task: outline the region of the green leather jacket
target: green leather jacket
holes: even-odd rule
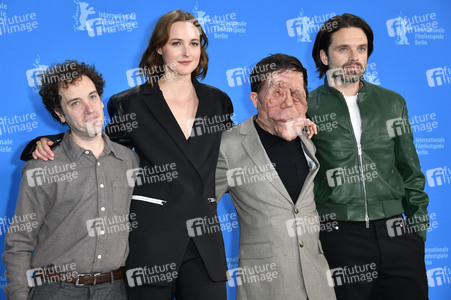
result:
[[[357,100],[362,122],[361,145],[357,144],[352,126],[349,112],[343,94],[329,85],[326,77],[325,84],[310,93],[308,99],[308,115],[317,124],[319,132],[313,139],[317,149],[316,155],[320,163],[320,169],[315,180],[315,199],[319,215],[335,214],[337,220],[348,221],[366,221],[382,219],[404,213],[411,228],[424,239],[429,225],[427,213],[428,197],[424,192],[425,178],[421,171],[418,157],[413,142],[412,130],[409,122],[405,100],[397,93],[369,83],[362,80],[363,87],[359,90]]]

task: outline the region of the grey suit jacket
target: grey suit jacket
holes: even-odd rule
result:
[[[329,286],[326,275],[329,268],[319,240],[319,219],[314,202],[313,180],[320,166],[314,155],[315,149],[313,144],[304,134],[300,135],[302,146],[308,162],[310,170],[295,206],[267,155],[253,123],[255,115],[231,130],[223,133],[216,175],[216,198],[220,199],[225,192],[229,192],[236,209],[240,227],[239,268],[228,270],[229,285],[237,287],[237,299],[272,299],[303,299],[318,300],[335,299],[333,287]]]

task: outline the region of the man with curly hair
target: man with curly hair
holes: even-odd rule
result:
[[[55,120],[70,127],[54,150],[55,159],[49,162],[34,160],[27,162],[22,172],[22,178],[15,212],[5,240],[5,251],[3,256],[8,284],[4,289],[7,299],[126,299],[124,273],[121,268],[128,254],[128,238],[130,227],[136,225],[129,210],[133,188],[128,185],[126,170],[137,168],[139,164],[138,156],[128,148],[112,142],[102,131],[104,121],[103,104],[101,100],[104,84],[103,78],[92,66],[68,60],[64,63],[55,65],[43,72],[39,78],[41,85],[40,94],[46,108]]]

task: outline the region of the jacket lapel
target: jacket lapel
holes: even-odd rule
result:
[[[158,82],[152,87],[149,83],[145,83],[142,87],[142,93],[147,96],[144,101],[145,104],[155,118],[160,124],[187,159],[197,171],[200,174],[189,149],[186,144],[188,142],[185,137],[178,123],[165,100],[162,92],[159,87]],[[197,112],[195,117],[198,117],[199,112],[202,108],[203,103],[202,102],[206,96],[205,92],[199,84],[195,84],[197,94],[199,101]]]
[[[256,129],[253,123],[256,115],[244,121],[241,127],[240,133],[246,135],[242,143],[242,144],[248,155],[256,166],[259,172],[263,174],[260,169],[264,166],[271,164],[271,162],[261,142]],[[285,199],[289,201],[293,204],[292,200],[287,191],[280,178],[279,177],[271,180],[272,181],[267,180]]]
[[[306,157],[309,168],[309,172],[305,180],[304,184],[302,188],[299,196],[296,202],[296,207],[302,207],[302,199],[304,199],[308,193],[313,191],[307,187],[311,184],[318,171],[319,167],[319,163],[315,156],[315,148],[313,142],[307,138],[307,136],[303,133],[298,137],[300,137],[305,157]]]

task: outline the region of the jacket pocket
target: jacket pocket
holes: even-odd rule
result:
[[[261,243],[248,243],[240,244],[239,255],[240,259],[258,259],[269,258],[273,257],[273,249],[272,242],[265,242]]]

